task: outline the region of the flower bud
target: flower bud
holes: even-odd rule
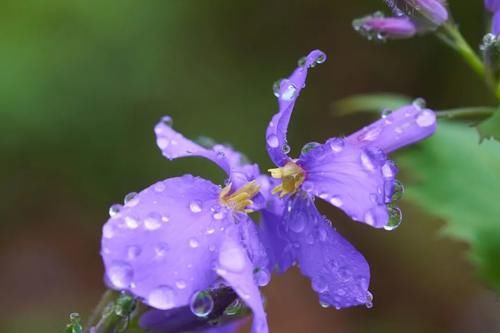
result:
[[[360,18],[353,21],[353,26],[356,31],[370,40],[378,40],[393,39],[410,38],[416,34],[416,26],[406,17],[384,17],[382,13],[378,12],[371,15]]]

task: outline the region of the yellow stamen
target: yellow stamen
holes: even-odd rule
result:
[[[251,199],[258,193],[260,188],[257,184],[255,180],[246,184],[232,194],[229,194],[232,185],[231,183],[226,186],[222,190],[219,195],[219,199],[222,204],[230,207],[233,211],[249,213],[253,211],[246,207],[253,205],[253,201]]]
[[[304,170],[294,162],[290,161],[284,167],[272,169],[268,170],[273,178],[282,179],[282,183],[274,188],[272,192],[274,194],[279,193],[280,197],[284,196],[291,193],[295,193],[303,182],[304,182],[305,176]]]

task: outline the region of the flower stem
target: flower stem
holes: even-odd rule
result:
[[[438,117],[443,118],[453,119],[457,118],[478,119],[482,119],[486,118],[494,113],[498,108],[485,106],[486,107],[471,107],[461,108],[446,110],[437,111],[436,113]]]

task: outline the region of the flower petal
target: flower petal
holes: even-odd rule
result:
[[[279,104],[279,112],[274,115],[268,126],[266,133],[266,145],[268,153],[272,161],[278,166],[283,166],[289,160],[287,155],[289,150],[287,144],[286,135],[290,118],[294,107],[295,102],[305,85],[308,69],[326,60],[326,56],[321,50],[314,50],[301,60],[297,69],[293,72],[289,78],[281,80],[275,84],[274,90]]]
[[[115,211],[113,215],[103,227],[102,254],[105,267],[105,276],[111,288],[125,290],[142,299],[151,307],[164,310],[189,304],[190,298],[195,291],[204,290],[211,286],[218,277],[213,269],[223,237],[222,229],[234,223],[231,212],[219,205],[218,196],[221,188],[206,180],[188,175],[158,182],[147,188],[128,201],[119,211]]]
[[[500,36],[500,10],[496,12],[495,13],[492,20],[492,26],[491,31],[494,35],[499,36]]]
[[[320,302],[338,308],[343,308],[363,304],[369,304],[371,300],[371,295],[368,291],[370,276],[369,267],[364,257],[351,244],[335,231],[330,222],[319,213],[311,197],[303,192],[301,192],[289,199],[281,224],[284,232],[295,249],[296,260],[302,273],[311,279],[312,287],[319,295]]]
[[[268,327],[262,299],[258,288],[254,279],[254,266],[250,260],[245,250],[238,240],[239,232],[236,228],[226,230],[226,236],[220,250],[218,261],[216,265],[216,271],[252,310],[254,316],[252,328],[252,333],[268,333]]]
[[[432,135],[436,129],[437,125],[435,113],[432,110],[421,108],[416,101],[414,104],[402,107],[389,114],[382,117],[382,118],[368,126],[352,134],[346,138],[346,143],[352,144],[361,147],[377,147],[383,150],[387,154],[400,148],[417,142],[426,138]]]
[[[231,182],[237,187],[255,178],[259,173],[257,165],[249,163],[243,155],[224,145],[216,144],[210,148],[206,148],[186,138],[172,128],[172,120],[169,116],[165,116],[155,127],[156,141],[158,146],[161,150],[163,155],[170,160],[182,157],[196,156],[205,158],[215,163],[225,171],[230,178]]]
[[[485,0],[485,6],[490,12],[494,13],[498,11],[500,11],[500,1],[498,0]]]
[[[393,189],[397,170],[393,163],[387,160],[385,154],[379,149],[375,147],[359,147],[341,139],[331,139],[324,144],[317,146],[306,154],[302,154],[297,163],[305,170],[305,179],[301,189],[315,195],[341,209],[354,220],[364,222],[377,228],[385,227],[389,220],[386,204],[391,202]]]

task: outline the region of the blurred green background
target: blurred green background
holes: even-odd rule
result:
[[[154,142],[153,125],[164,114],[173,116],[176,128],[191,139],[203,135],[232,144],[266,169],[272,166],[264,150],[266,125],[277,108],[271,87],[273,82],[291,72],[299,58],[315,47],[327,52],[330,60],[313,71],[296,110],[290,130],[290,141],[295,153],[306,142],[349,133],[372,119],[362,116],[334,117],[333,101],[352,94],[390,91],[426,98],[429,106],[436,109],[482,104],[492,101],[483,85],[453,52],[430,36],[384,44],[371,44],[352,31],[351,19],[385,7],[382,1],[363,0],[351,1],[211,1],[177,0],[163,1],[3,0],[0,4],[0,184],[0,333],[51,332],[62,331],[71,310],[87,315],[103,291],[103,270],[99,255],[100,229],[107,218],[107,208],[130,191],[137,191],[160,179],[189,172],[222,182],[222,173],[209,162],[192,159],[169,162],[162,157]],[[271,332],[411,333],[416,332],[500,332],[500,298],[476,278],[474,268],[466,259],[466,245],[443,238],[437,232],[445,222],[428,215],[409,202],[404,202],[404,223],[394,233],[375,230],[349,221],[343,214],[325,205],[320,208],[334,219],[335,226],[366,256],[371,266],[374,309],[357,308],[339,311],[321,308],[307,281],[296,271],[275,278],[266,289]],[[484,30],[482,1],[449,1],[455,18],[473,45],[478,45]]]

